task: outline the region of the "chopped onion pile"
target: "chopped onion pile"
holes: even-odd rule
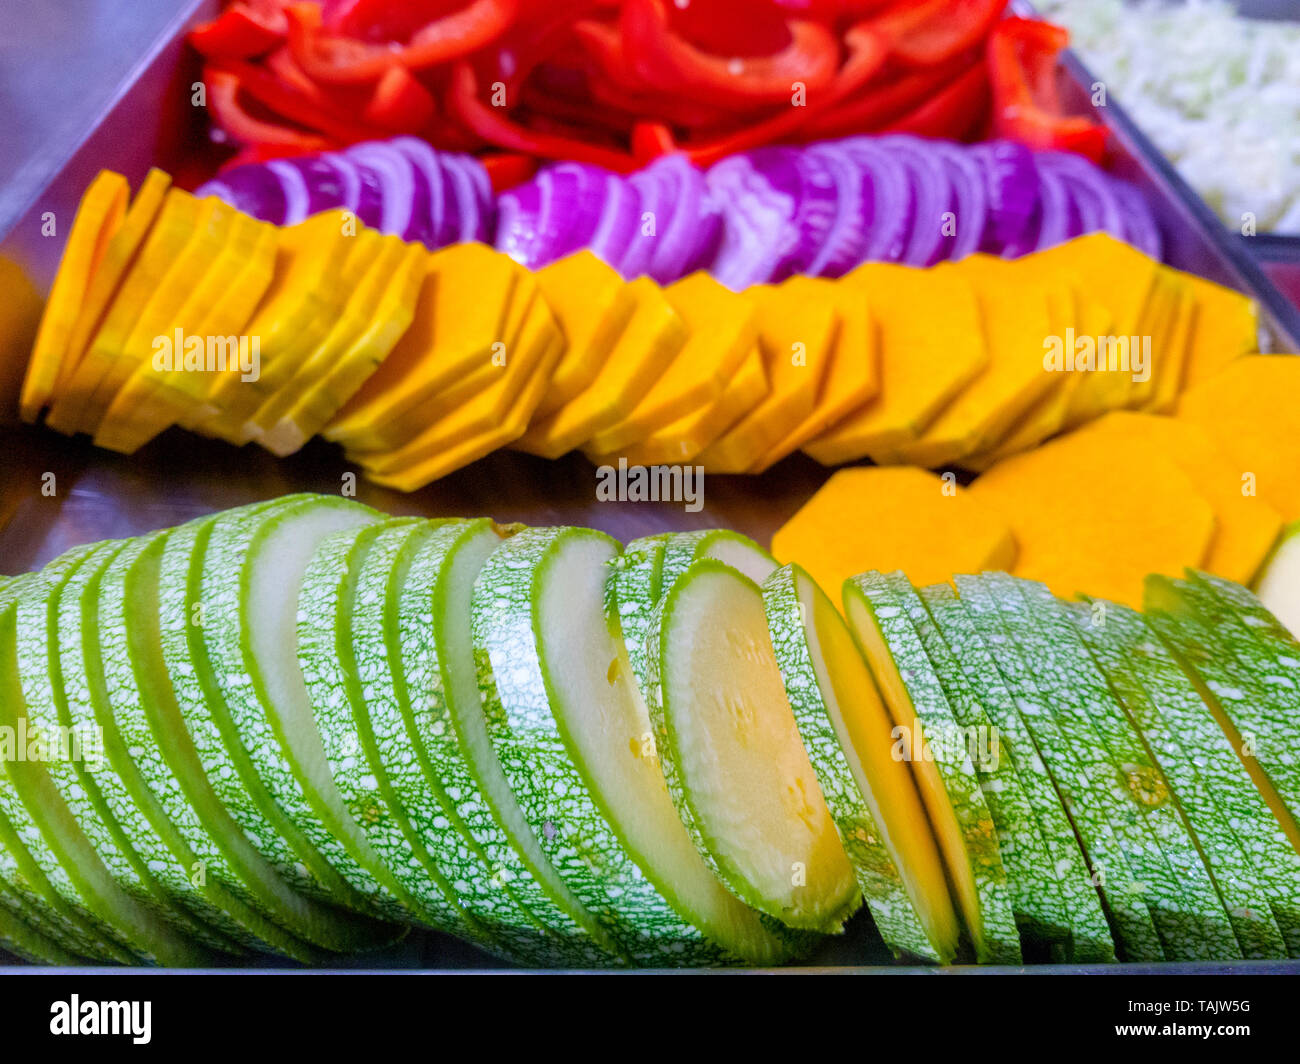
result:
[[[1141,193],[1072,153],[1034,152],[1012,142],[989,142],[972,146],[895,135],[851,138],[801,147],[767,147],[732,156],[700,174],[679,157],[669,157],[626,179],[583,163],[545,167],[533,180],[500,196],[496,246],[529,267],[543,266],[587,246],[627,278],[648,274],[664,284],[703,267],[736,291],[795,275],[838,276],[864,261],[895,261],[919,267],[981,251],[1012,257],[1057,244],[1083,233],[1103,229],[1159,258],[1159,232]]]
[[[196,196],[215,196],[257,218],[280,225],[293,225],[313,214],[333,208],[350,209],[364,225],[434,248],[456,243],[489,240],[494,227],[492,191],[486,171],[473,156],[437,151],[421,139],[403,136],[384,141],[364,142],[336,152],[300,156],[234,167],[196,190]]]
[[[1040,5],[1071,30],[1074,45],[1111,94],[1230,228],[1240,229],[1253,218],[1256,231],[1300,234],[1300,27],[1292,22],[1242,18],[1231,3],[1209,2],[1124,4],[1118,0],[1054,0]]]

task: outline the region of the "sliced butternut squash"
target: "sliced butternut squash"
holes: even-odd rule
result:
[[[322,341],[335,321],[346,298],[344,283],[355,283],[355,271],[346,266],[357,241],[342,211],[327,211],[278,232],[273,281],[247,327],[248,336],[260,339],[260,367],[256,379],[246,380],[241,372],[229,372],[215,381],[207,402],[186,421],[189,428],[240,445],[252,439],[251,417],[291,377],[299,363]]]
[[[654,281],[644,276],[627,285],[637,304],[628,324],[590,386],[549,415],[534,422],[514,443],[514,448],[553,459],[585,443],[630,413],[643,393],[686,344],[689,334],[687,325]]]
[[[977,253],[955,264],[937,267],[958,273],[972,285],[977,298],[990,360],[985,369],[945,408],[918,439],[904,444],[888,457],[892,461],[934,468],[945,466],[984,447],[1000,437],[1029,409],[1062,381],[1060,376],[1044,369],[1043,344],[1053,327],[1048,288],[1034,280],[1033,263],[1023,260],[1012,262]]]
[[[751,303],[744,297],[730,291],[701,270],[665,288],[663,294],[685,322],[689,337],[669,364],[663,368],[629,412],[585,442],[591,450],[601,453],[617,452],[658,431],[679,418],[712,404],[724,393],[732,377],[757,340],[757,316]]]
[[[699,454],[699,461],[712,473],[739,473],[747,471],[758,459],[804,422],[812,412],[826,375],[839,325],[838,313],[824,301],[808,302],[797,287],[793,290],[784,285],[752,287],[745,295],[756,307],[759,343],[770,385],[766,397]]]
[[[275,227],[238,213],[233,216],[226,244],[206,275],[178,312],[177,322],[187,344],[196,339],[201,346],[197,351],[173,350],[170,366],[156,366],[152,357],[139,364],[112,401],[94,437],[96,445],[130,454],[203,403],[217,379],[217,368],[208,366],[208,360],[239,363],[239,336],[269,284],[274,270]],[[220,352],[214,344],[219,339],[222,345]]]
[[[1151,572],[1177,574],[1187,567],[1202,567],[1215,533],[1214,510],[1185,473],[1173,462],[1157,453],[1133,454],[1130,443],[1117,434],[1073,432],[1033,450],[999,462],[974,482],[969,495],[1001,515],[1013,532],[1018,548],[1014,574],[1047,584],[1058,596],[1069,597],[1081,593],[1141,608],[1143,579]]]
[[[1215,375],[1235,359],[1259,351],[1258,306],[1253,300],[1239,292],[1191,274],[1184,274],[1183,279],[1190,289],[1197,308],[1195,327],[1192,331],[1183,378],[1184,391]]]
[[[45,423],[63,433],[93,432],[122,380],[139,358],[139,351],[151,352],[152,339],[168,331],[177,301],[183,297],[182,280],[189,285],[201,265],[201,254],[211,255],[212,223],[219,217],[229,217],[229,207],[219,216],[215,199],[201,203],[181,190],[171,189],[145,242],[107,308],[105,314],[66,384],[62,384]],[[137,352],[134,361],[128,351]]]
[[[108,307],[154,225],[171,186],[171,177],[161,170],[151,169],[133,198],[120,225],[111,237],[90,279],[84,298],[76,312],[76,319],[67,344],[67,357],[61,362],[55,396],[61,395],[70,382],[88,343],[101,322]]]
[[[69,360],[69,347],[79,311],[86,298],[93,276],[125,216],[130,187],[122,175],[106,170],[100,172],[87,189],[76,212],[41,321],[20,393],[20,415],[24,421],[34,422],[52,397],[60,375],[60,369]]]
[[[393,264],[378,275],[379,292],[372,297],[369,318],[339,337],[335,352],[318,374],[312,387],[297,397],[276,423],[265,432],[258,442],[272,453],[282,456],[294,453],[321,430],[373,372],[380,366],[410,325],[424,276],[427,251],[421,244],[404,244],[400,240],[395,243]]]
[[[538,301],[530,331],[537,335],[532,349],[537,357],[517,356],[517,363],[531,364],[531,371],[524,385],[502,417],[493,422],[480,419],[472,423],[468,420],[442,426],[442,439],[417,455],[414,447],[405,449],[411,460],[408,464],[382,471],[368,470],[368,478],[382,485],[404,491],[413,491],[509,444],[525,430],[534,411],[549,387],[551,376],[565,349],[564,339],[543,301]]]
[[[867,299],[855,288],[839,285],[834,279],[799,277],[785,281],[783,286],[810,304],[823,302],[833,308],[839,323],[825,376],[813,409],[803,421],[753,463],[748,472],[760,473],[803,446],[806,442],[824,433],[853,412],[866,406],[878,393],[880,382],[878,328],[869,311]]]
[[[1254,355],[1234,360],[1215,376],[1209,377],[1184,393],[1177,408],[1177,416],[1202,428],[1236,469],[1241,491],[1255,491],[1289,522],[1300,518],[1300,383],[1300,358],[1293,355],[1266,356]]]
[[[624,452],[602,455],[589,449],[584,452],[594,465],[616,465],[619,457],[623,457],[631,465],[652,465],[684,463],[693,459],[715,439],[764,399],[769,387],[764,361],[760,350],[756,344],[738,370],[730,385],[717,401],[685,416],[627,448]]]
[[[1006,522],[993,510],[952,481],[918,468],[904,467],[857,467],[838,471],[773,535],[772,552],[782,563],[798,562],[826,589],[839,589],[847,579],[862,572],[902,570],[917,585],[947,581],[955,573],[976,573],[990,569],[1008,569],[1014,562],[1017,547]]]
[[[548,378],[558,360],[553,352],[564,349],[564,338],[545,300],[538,298],[532,301],[528,317],[518,338],[501,364],[491,366],[498,378],[469,401],[453,409],[443,412],[420,433],[399,449],[382,452],[349,452],[350,456],[375,474],[386,474],[422,465],[436,458],[441,452],[455,449],[464,441],[496,435],[493,430],[507,422],[513,425],[522,415],[525,426],[544,392],[527,386],[536,384],[537,373],[544,371]]]
[[[1281,515],[1261,497],[1243,494],[1240,474],[1197,425],[1171,417],[1127,411],[1114,412],[1078,430],[1080,434],[1109,434],[1128,442],[1128,452],[1138,461],[1147,453],[1158,453],[1179,467],[1211,506],[1216,517],[1216,531],[1204,564],[1205,570],[1249,586],[1280,535],[1283,525]]]
[[[513,260],[481,244],[460,244],[438,250],[427,258],[427,272],[410,329],[382,364],[325,430],[326,437],[353,449],[374,450],[399,446],[422,426],[410,426],[408,416],[425,401],[491,363],[494,344],[511,342],[506,317],[517,306],[516,329],[527,312],[526,304],[516,304],[519,281],[524,272]]]
[[[619,336],[627,325],[635,306],[635,300],[619,274],[589,251],[583,250],[538,270],[534,276],[566,339],[566,349],[553,373],[549,388],[534,416],[545,417],[579,394],[592,383]]]
[[[968,282],[953,271],[927,271],[885,263],[866,263],[839,281],[860,289],[866,297],[873,317],[880,325],[881,388],[875,400],[802,448],[818,462],[830,465],[888,453],[919,437],[964,387],[982,371],[988,360],[974,294]]]
[[[321,327],[312,330],[312,344],[295,345],[275,358],[264,371],[257,392],[260,401],[243,425],[242,432],[248,440],[258,439],[283,416],[301,393],[308,388],[326,366],[333,350],[332,341],[370,317],[370,301],[377,292],[383,271],[380,260],[384,259],[390,269],[395,262],[396,250],[394,242],[373,230],[362,229],[346,239],[346,253],[341,269],[335,299],[318,307]]]

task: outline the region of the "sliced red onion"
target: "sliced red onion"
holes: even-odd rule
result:
[[[1049,169],[1039,168],[1039,185],[1040,203],[1039,226],[1034,250],[1041,250],[1058,245],[1071,238],[1070,225],[1070,199],[1064,184],[1056,174]]]
[[[627,183],[637,196],[638,206],[635,222],[629,242],[620,261],[611,263],[625,279],[630,280],[648,274],[658,239],[661,207],[665,202],[665,188],[658,174],[642,170],[630,176]],[[671,212],[673,206],[668,202],[664,212]],[[647,226],[653,226],[653,230],[647,233]]]
[[[531,268],[543,266],[589,245],[599,223],[604,204],[604,181],[609,171],[579,163],[561,163],[542,170],[533,180],[502,195],[499,200],[497,247]],[[465,179],[466,190],[457,187],[457,197],[472,196],[472,182]]]
[[[862,261],[902,261],[909,242],[915,206],[908,173],[896,157],[882,150],[872,137],[851,137],[838,142],[852,161],[860,167],[863,208],[869,239]]]
[[[425,242],[431,247],[445,246],[444,232],[446,212],[446,196],[444,174],[439,162],[439,155],[427,142],[417,138],[404,136],[393,139],[390,143],[409,158],[423,180],[427,194],[425,223],[429,237]]]
[[[202,198],[210,194],[209,189],[214,187],[226,194],[219,196],[237,209],[261,220],[279,225],[284,224],[288,204],[285,190],[282,183],[276,174],[265,166],[258,164],[251,164],[233,168],[222,175],[219,182],[213,182],[199,188],[195,195]]]
[[[1115,193],[1116,181],[1078,155],[1066,152],[1043,152],[1037,156],[1036,161],[1040,168],[1047,167],[1056,172],[1066,184],[1068,190],[1079,207],[1084,232],[1103,230],[1124,240],[1124,228],[1120,203]]]
[[[913,200],[912,224],[910,237],[901,261],[912,266],[929,266],[939,261],[942,256],[945,241],[944,216],[949,211],[953,195],[945,167],[921,139],[902,134],[879,138],[879,145],[886,152],[895,156],[909,171]]]
[[[707,176],[709,187],[722,205],[724,218],[723,234],[709,271],[722,284],[737,291],[771,280],[779,265],[797,252],[801,235],[794,221],[797,205],[790,194],[775,189],[765,176],[756,170],[750,157],[742,154],[726,159],[709,169]]]
[[[368,169],[378,178],[381,194],[380,198],[382,213],[378,228],[385,234],[403,234],[410,223],[413,211],[416,179],[414,165],[406,155],[384,142],[366,142],[349,147],[343,153],[355,161],[362,170],[363,183],[365,176],[364,171]]]
[[[1158,225],[1147,201],[1139,190],[1128,182],[1114,181],[1113,192],[1118,202],[1122,220],[1122,238],[1157,261],[1162,258],[1162,238]]]
[[[525,266],[530,266],[538,238],[537,223],[541,205],[541,191],[536,181],[529,181],[501,195],[498,199],[496,248]]]
[[[342,174],[325,156],[288,157],[283,162],[297,170],[301,176],[307,192],[307,212],[309,216],[344,205],[346,198],[346,181]]]
[[[641,206],[640,196],[633,185],[618,174],[610,173],[605,180],[604,206],[590,245],[590,250],[603,261],[615,267],[623,260],[640,224]]]
[[[629,183],[643,202],[653,202],[654,206],[649,215],[643,210],[637,234],[643,246],[637,249],[636,258],[641,262],[640,271],[658,281],[664,272],[656,268],[663,263],[662,248],[675,219],[679,218],[681,205],[673,176],[654,163],[630,177]]]
[[[860,167],[851,159],[842,145],[827,143],[807,148],[808,154],[818,156],[836,181],[836,214],[820,250],[807,269],[808,275],[839,277],[863,261],[869,241],[871,202],[864,194],[864,184]]]
[[[967,152],[981,166],[988,195],[988,218],[981,246],[983,250],[999,252],[1012,242],[1023,242],[1037,208],[1039,195],[1037,170],[1032,152],[1019,142],[993,141],[972,146]]]
[[[754,171],[763,177],[777,194],[787,198],[794,207],[789,222],[795,234],[794,242],[788,243],[766,280],[780,281],[796,273],[804,272],[825,243],[836,217],[835,176],[822,160],[799,149],[779,147],[755,149],[747,154]]]
[[[662,201],[669,205],[669,210],[659,212],[657,238],[651,242],[653,247],[648,272],[658,283],[667,284],[689,274],[713,259],[721,232],[722,221],[720,208],[708,189],[705,176],[681,155],[670,155],[657,160],[631,180],[634,187],[640,177],[658,181]]]
[[[928,141],[929,149],[936,154],[946,168],[953,193],[951,209],[953,213],[954,233],[945,239],[944,257],[951,260],[959,260],[979,249],[987,221],[989,199],[982,168],[966,149],[945,141]]]
[[[477,162],[465,156],[447,153],[439,157],[440,166],[446,178],[449,204],[453,194],[456,210],[447,212],[447,219],[451,224],[446,243],[473,242],[487,237],[486,225],[487,203],[481,201],[474,171],[481,169]]]

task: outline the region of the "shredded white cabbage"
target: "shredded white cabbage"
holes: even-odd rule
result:
[[[1233,4],[1216,0],[1190,0],[1186,3],[1150,0],[1130,5],[1117,0],[1039,0],[1038,11],[1071,30],[1072,45],[1106,87],[1109,98],[1120,104],[1231,229],[1241,229],[1252,215],[1258,232],[1300,233],[1300,27],[1296,23],[1244,18]]]

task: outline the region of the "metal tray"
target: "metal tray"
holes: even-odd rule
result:
[[[0,408],[0,569],[11,574],[40,566],[75,543],[134,535],[220,509],[295,491],[338,492],[350,468],[337,448],[318,440],[287,461],[173,430],[131,458],[117,455],[39,428],[8,423]],[[152,18],[157,31],[124,82],[91,86],[107,102],[86,108],[85,132],[66,143],[45,145],[39,161],[47,171],[28,193],[0,199],[0,269],[7,261],[22,270],[30,292],[17,291],[17,324],[4,326],[17,354],[0,349],[0,364],[23,361],[61,252],[61,242],[40,236],[41,215],[48,210],[69,220],[88,181],[102,167],[117,169],[137,184],[151,164],[175,172],[208,149],[200,115],[187,104],[198,66],[183,44],[183,31],[215,10],[217,0],[178,0],[169,12],[163,0],[134,0],[136,37],[149,36],[143,19]],[[389,513],[434,516],[488,515],[500,521],[591,526],[623,540],[662,531],[721,526],[742,531],[763,543],[822,484],[830,472],[799,454],[760,477],[709,476],[701,512],[687,513],[679,503],[599,503],[593,467],[579,455],[552,461],[500,451],[410,496],[357,481],[357,498]],[[1300,350],[1300,316],[1114,103],[1099,116],[1116,132],[1116,171],[1140,184],[1151,198],[1167,236],[1171,263],[1252,294],[1261,304],[1263,328],[1274,347]],[[486,955],[445,936],[417,931],[392,950],[352,959],[353,968],[466,969],[502,967]],[[843,937],[828,942],[807,963],[811,967],[896,969],[868,917],[858,916]],[[59,25],[68,25],[105,6],[102,0],[63,0]],[[1073,98],[1084,99],[1092,79],[1075,58],[1067,57],[1066,72]],[[34,42],[33,51],[60,56],[61,50]],[[1211,970],[1211,966],[1179,966],[1180,970]],[[1300,972],[1300,962],[1281,965]]]

